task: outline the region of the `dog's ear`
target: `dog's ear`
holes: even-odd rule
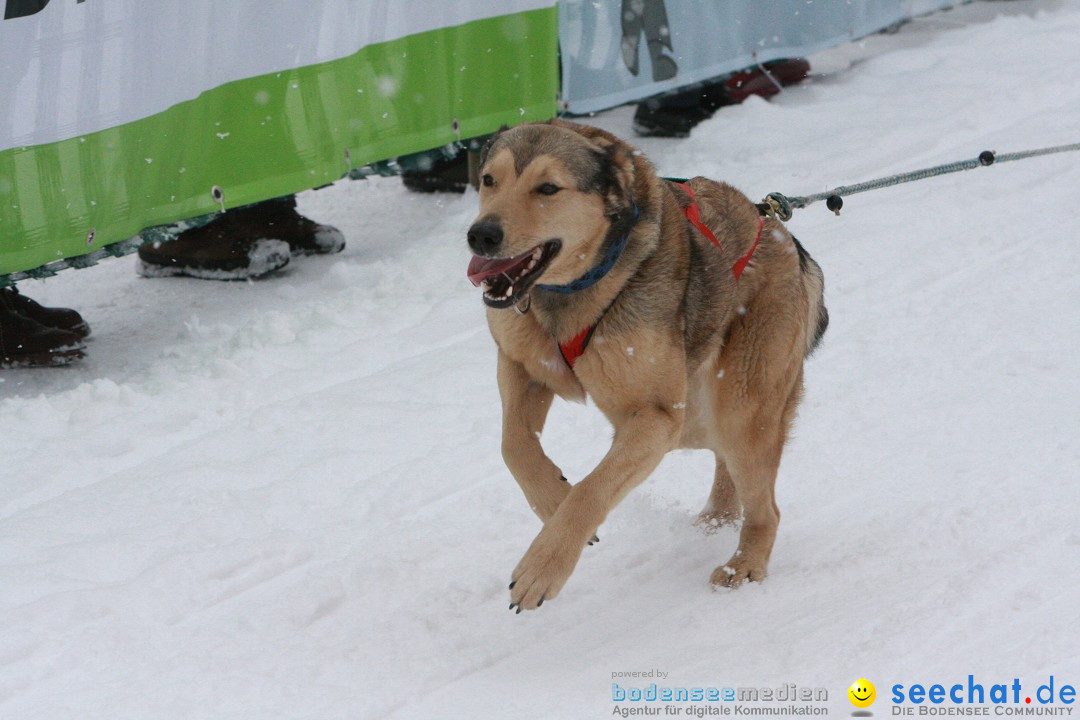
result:
[[[612,144],[626,144],[614,135],[602,129],[586,125],[582,125],[558,118],[554,118],[548,122],[548,124],[571,131],[586,138],[591,142],[603,148],[605,148]]]
[[[502,133],[509,129],[509,125],[503,124],[495,133],[488,137],[480,152],[480,166],[481,168],[486,164],[489,153],[496,140],[502,135]]]
[[[556,118],[550,121],[551,125],[569,130],[586,138],[593,149],[600,169],[594,187],[604,198],[606,215],[617,217],[627,214],[634,203],[632,192],[635,179],[635,167],[634,156],[638,154],[637,150],[614,135],[604,130],[586,125],[582,125]]]
[[[634,155],[635,151],[632,147],[615,138],[595,137],[592,142],[598,147],[597,151],[601,166],[598,188],[604,198],[606,214],[612,217],[618,217],[627,213],[634,203],[632,192],[635,178]]]

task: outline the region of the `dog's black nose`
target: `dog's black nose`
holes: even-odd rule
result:
[[[503,240],[503,230],[499,224],[491,221],[478,221],[470,228],[467,235],[469,245],[476,254],[488,256],[495,254]]]

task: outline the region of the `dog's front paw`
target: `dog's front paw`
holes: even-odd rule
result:
[[[716,568],[711,575],[710,582],[715,587],[722,587],[735,588],[748,580],[754,582],[763,580],[766,576],[766,562],[758,562],[737,553],[727,563]]]
[[[556,596],[572,573],[580,556],[583,543],[574,543],[550,526],[545,526],[512,573],[510,609],[520,613],[522,609],[529,610],[534,609]]]

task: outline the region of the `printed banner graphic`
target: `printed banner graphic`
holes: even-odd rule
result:
[[[916,15],[959,4],[962,0],[874,0],[814,2],[775,0],[564,0],[559,3],[564,109],[574,113],[594,112],[777,59],[801,57],[873,33]]]

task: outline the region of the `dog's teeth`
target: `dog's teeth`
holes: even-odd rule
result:
[[[506,290],[504,297],[508,298],[511,297],[513,290],[513,285]]]
[[[535,247],[533,254],[533,258],[538,259],[541,257],[542,253],[542,249],[541,247],[537,247],[536,249]]]

